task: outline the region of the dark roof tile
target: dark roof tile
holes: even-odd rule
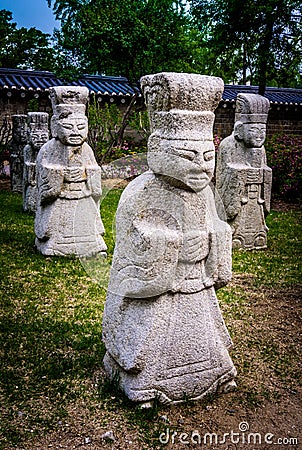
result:
[[[71,83],[67,83],[63,80],[56,77],[53,73],[49,72],[26,70],[0,68],[0,88],[6,88],[10,89],[14,88],[19,89],[48,90],[51,86],[66,85],[65,84],[86,86],[90,91],[102,95],[133,95],[139,92],[138,88],[132,87],[126,78],[122,77],[114,77],[95,75],[85,75],[79,78],[80,79]]]
[[[269,99],[271,103],[294,104],[302,104],[302,89],[282,88],[271,87],[267,87],[265,93],[265,97]],[[235,101],[238,93],[251,93],[258,94],[258,86],[236,85],[225,85],[223,96],[223,101]]]
[[[100,95],[113,96],[113,95],[126,96],[131,96],[140,92],[137,87],[133,87],[125,77],[116,77],[97,75],[84,75],[77,80],[71,83],[67,83],[63,80],[58,78],[52,72],[15,69],[0,68],[0,88],[14,89],[47,91],[52,86],[64,85],[68,84],[86,86],[90,91]],[[267,87],[265,95],[272,103],[293,104],[302,104],[302,89],[298,89]],[[253,93],[258,93],[258,86],[236,85],[225,85],[222,101],[226,101],[235,102],[238,92]]]

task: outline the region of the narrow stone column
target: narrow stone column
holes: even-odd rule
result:
[[[23,193],[23,149],[27,142],[27,116],[22,114],[23,115],[12,115],[12,139],[9,147],[10,155],[10,166],[11,188],[12,192]]]
[[[36,161],[37,155],[40,149],[49,139],[49,114],[42,112],[30,112],[27,116],[27,137],[28,144],[24,147],[23,154],[24,158],[23,181],[23,211],[36,212],[37,192],[36,167]]]

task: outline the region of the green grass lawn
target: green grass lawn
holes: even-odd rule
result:
[[[89,276],[82,262],[75,258],[45,257],[37,253],[34,246],[34,216],[22,213],[22,200],[20,195],[0,191],[1,208],[0,212],[1,294],[0,348],[1,356],[0,379],[1,416],[0,429],[0,448],[5,449],[24,444],[65,424],[72,415],[73,408],[79,411],[81,402],[93,417],[98,412],[105,424],[111,422],[113,411],[119,410],[123,420],[138,430],[138,440],[143,443],[141,448],[149,448],[151,436],[157,429],[150,418],[145,419],[124,399],[117,399],[115,392],[107,388],[103,380],[102,361],[105,351],[101,336],[101,318],[106,294],[103,286]],[[255,357],[266,361],[278,383],[294,383],[298,373],[295,363],[298,349],[290,341],[283,350],[275,339],[269,340],[269,329],[264,329],[263,334],[249,330],[249,326],[256,326],[260,316],[263,322],[273,304],[267,309],[263,306],[259,317],[251,305],[256,292],[259,309],[261,294],[269,292],[268,298],[295,291],[301,282],[301,215],[300,211],[277,212],[273,211],[266,220],[269,227],[268,249],[264,251],[234,251],[233,262],[234,282],[219,291],[218,295],[226,321],[235,342],[235,362],[239,367],[243,377],[256,377],[249,365],[251,349]],[[102,202],[102,217],[106,231],[105,239],[110,257],[113,251],[112,223],[121,190],[111,190]],[[248,401],[252,404],[273,393],[268,386],[260,386],[254,391],[252,385],[239,389],[239,402]],[[245,336],[243,344],[239,342],[238,336]],[[268,328],[271,323],[268,316]]]

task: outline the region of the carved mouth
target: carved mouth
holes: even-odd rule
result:
[[[69,139],[69,141],[73,142],[77,142],[81,141],[81,136],[70,136]]]
[[[188,179],[188,181],[200,182],[201,181],[209,181],[209,178],[205,175],[200,175],[202,176],[195,175],[197,176],[190,176]]]

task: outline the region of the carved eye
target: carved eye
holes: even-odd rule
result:
[[[81,130],[85,129],[85,125],[86,127],[85,123],[80,123],[82,124],[78,124],[77,127],[80,131]]]
[[[180,148],[174,148],[173,150],[172,148],[172,153],[175,155],[191,161],[195,158],[196,155],[194,151],[187,150]]]
[[[70,130],[74,127],[73,126],[71,123],[64,123],[62,124],[63,128]]]
[[[215,154],[213,150],[208,151],[204,152],[204,159],[205,161],[209,161],[214,159]]]

